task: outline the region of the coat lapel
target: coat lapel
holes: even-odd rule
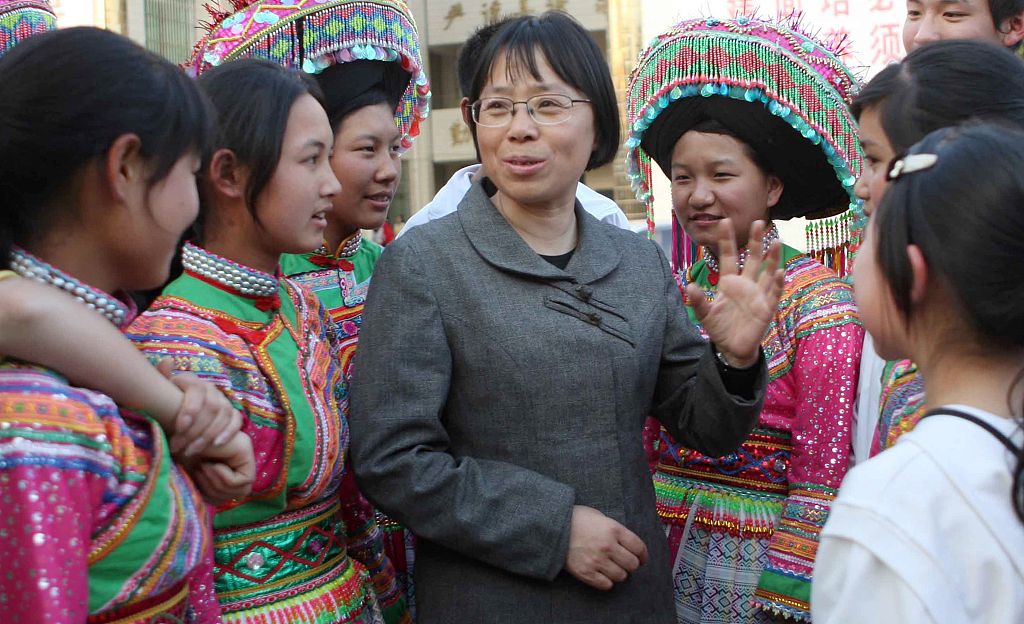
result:
[[[500,269],[545,280],[566,280],[579,283],[591,283],[607,275],[619,264],[621,257],[604,225],[582,208],[578,200],[575,207],[579,232],[579,243],[569,264],[564,271],[547,262],[528,245],[497,210],[481,185],[481,179],[477,179],[458,206],[458,214],[463,229],[476,251],[484,260]]]

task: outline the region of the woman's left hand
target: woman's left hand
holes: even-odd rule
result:
[[[766,226],[763,221],[757,221],[752,225],[748,247],[748,255],[742,272],[737,272],[737,252],[731,219],[724,219],[722,223],[727,235],[718,243],[720,276],[714,301],[708,302],[699,286],[694,283],[687,284],[687,293],[698,319],[728,365],[738,368],[748,368],[757,363],[762,339],[776,311],[784,287],[784,272],[780,266],[781,244],[778,240],[772,242],[762,271],[762,248]]]

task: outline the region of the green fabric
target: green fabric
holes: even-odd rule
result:
[[[321,513],[321,518],[316,523],[308,523],[305,518],[294,518],[290,513],[288,518],[251,528],[223,531],[216,536],[215,553],[217,566],[224,573],[218,580],[218,594],[242,592],[241,596],[221,597],[222,606],[233,610],[237,608],[236,601],[249,601],[264,595],[279,593],[305,584],[318,577],[314,572],[322,566],[343,561],[347,555],[345,536],[346,529],[339,508],[335,507],[333,512]],[[248,567],[249,558],[257,555],[262,558],[261,565],[255,570]],[[255,581],[245,577],[256,577]]]
[[[282,331],[266,348],[289,404],[294,421],[295,438],[289,462],[286,488],[276,498],[256,500],[215,514],[214,529],[221,529],[272,517],[287,508],[287,491],[300,488],[311,472],[316,442],[316,422],[299,373],[302,364],[298,346],[287,329],[282,327]],[[264,311],[257,308],[253,299],[225,291],[190,275],[184,274],[163,290],[162,295],[180,297],[197,306],[218,310],[242,321],[258,323],[265,327],[276,318],[274,311]],[[281,313],[295,330],[302,331],[302,324],[298,321],[296,308],[282,283],[277,291],[281,298]],[[272,387],[269,376],[265,375],[268,387]],[[284,397],[278,396],[278,400],[283,404]]]
[[[758,585],[758,589],[777,595],[785,596],[804,603],[809,604],[810,600],[811,586],[811,581],[786,576],[770,570],[766,570],[762,572]]]
[[[151,418],[146,417],[152,428],[154,447],[160,446],[162,459],[156,466],[151,466],[150,478],[154,479],[149,500],[138,512],[134,524],[129,520],[130,527],[122,542],[104,557],[89,566],[88,582],[89,588],[88,606],[90,614],[96,612],[115,598],[127,579],[146,564],[146,560],[162,540],[168,528],[168,520],[171,514],[172,499],[170,485],[170,470],[173,463],[165,436],[159,426]],[[145,579],[141,579],[134,587],[139,587]],[[157,461],[156,452],[153,461]]]
[[[340,258],[353,264],[356,284],[361,284],[369,280],[384,248],[370,240],[364,238],[357,252],[351,258]],[[281,257],[281,268],[286,276],[291,276],[312,271],[321,271],[324,267],[309,260],[309,256],[316,255],[311,253],[287,253]],[[328,300],[323,293],[318,293],[325,304],[332,308],[336,307],[341,304],[341,294],[339,293],[336,300]],[[330,254],[331,257],[337,257]]]

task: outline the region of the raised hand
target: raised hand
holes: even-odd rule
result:
[[[698,284],[687,284],[687,294],[700,323],[728,364],[737,368],[748,368],[757,362],[762,339],[776,311],[784,286],[784,270],[780,267],[781,243],[777,240],[772,242],[762,271],[762,248],[766,225],[763,221],[756,221],[751,228],[747,258],[741,273],[737,269],[737,253],[733,229],[730,218],[721,221],[727,233],[718,244],[720,275],[714,302],[707,302]]]
[[[575,505],[572,513],[569,550],[565,567],[568,572],[583,583],[604,591],[612,590],[614,583],[625,581],[629,574],[647,561],[648,553],[646,546],[639,537],[619,523],[591,507]]]

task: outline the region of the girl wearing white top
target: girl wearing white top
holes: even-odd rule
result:
[[[885,453],[856,467],[845,478],[821,536],[812,584],[812,618],[818,624],[865,622],[1007,624],[1024,622],[1024,433],[1020,430],[1024,396],[1024,216],[1024,134],[1006,127],[980,126],[941,129],[927,136],[889,168],[890,188],[869,223],[855,270],[856,297],[862,320],[882,358],[913,358],[923,378],[929,409],[919,425]]]

